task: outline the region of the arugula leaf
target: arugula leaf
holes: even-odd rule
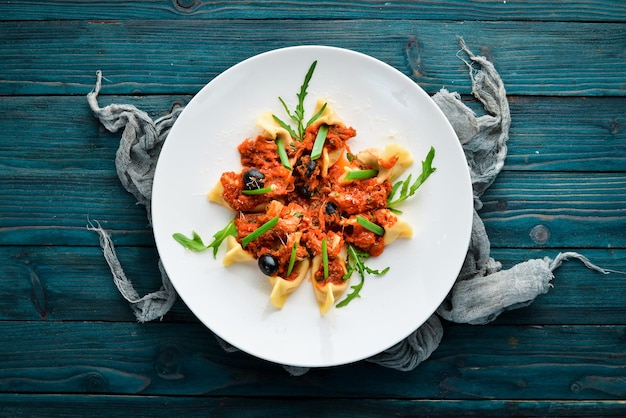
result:
[[[432,167],[432,163],[435,155],[435,150],[432,145],[424,161],[422,161],[422,172],[412,184],[411,182],[413,176],[409,175],[406,180],[396,182],[393,186],[388,198],[387,207],[397,212],[401,212],[392,208],[392,207],[404,201],[414,195],[418,188],[427,180],[430,175],[436,171],[436,167]],[[399,189],[400,191],[400,196],[396,199],[393,198]]]
[[[287,130],[294,139],[302,141],[307,127],[311,125],[323,112],[326,106],[326,103],[306,124],[304,123],[305,117],[304,100],[308,93],[307,90],[314,71],[318,61],[314,61],[309,68],[305,76],[303,83],[300,88],[300,91],[296,95],[298,103],[292,113],[283,98],[279,97],[279,100],[290,119],[297,124],[297,130],[292,128],[291,126],[273,114],[273,117],[281,127]]]
[[[305,130],[322,115],[327,106],[327,103],[324,103],[318,112],[312,116],[310,120],[307,123],[305,127]]]
[[[273,119],[282,127],[287,130],[292,138],[297,139],[298,135],[293,129],[290,125],[283,121],[275,115],[272,115]],[[291,116],[287,108],[286,109],[286,104],[280,98],[282,104],[284,105],[286,110],[290,117]]]
[[[192,231],[192,239],[180,233],[173,234],[173,238],[185,248],[195,252],[201,252],[213,247],[213,256],[216,257],[219,247],[224,240],[230,235],[235,236],[238,234],[233,219],[222,229],[213,235],[213,240],[209,245],[205,245],[201,237],[194,231]]]
[[[205,250],[209,248],[209,246],[204,244],[200,236],[194,231],[192,231],[192,238],[190,238],[181,233],[174,233],[173,238],[185,248],[195,252],[200,252]]]
[[[356,270],[359,274],[361,280],[358,284],[351,286],[352,292],[336,305],[337,308],[346,307],[354,298],[360,298],[360,293],[365,281],[365,275],[366,273],[380,276],[385,274],[389,271],[390,267],[387,267],[381,271],[370,268],[364,264],[364,260],[368,259],[371,256],[366,252],[359,250],[351,244],[348,244],[348,248],[347,267],[348,271],[343,279],[348,280]]]
[[[298,123],[298,131],[300,135],[300,139],[304,139],[304,133],[305,129],[303,124],[304,118],[304,101],[306,96],[309,83],[312,77],[314,71],[318,61],[314,61],[307,72],[299,93],[297,95],[299,101],[294,112],[298,120],[294,120]]]

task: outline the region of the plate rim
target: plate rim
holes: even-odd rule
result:
[[[288,53],[293,50],[326,50],[341,54],[351,54],[374,63],[394,72],[410,81],[422,95],[431,100],[431,108],[440,114],[441,119],[445,121],[449,130],[456,140],[456,145],[462,153],[462,147],[454,130],[443,112],[426,92],[415,82],[396,68],[372,56],[353,50],[339,47],[323,45],[299,45],[268,50],[240,61],[219,74],[202,87],[187,104],[179,117],[183,115],[187,107],[193,104],[196,99],[230,73],[236,71],[250,61],[274,54]],[[332,362],[328,364],[302,362],[298,364],[285,363],[249,350],[242,349],[249,354],[268,361],[292,366],[309,367],[327,367],[351,363],[362,360],[368,357],[357,358],[347,361]],[[205,322],[194,308],[187,303],[186,299],[180,292],[175,279],[169,279],[183,302],[205,327],[220,338],[238,348],[237,344],[215,331]],[[471,223],[473,216],[473,193],[470,192],[471,201],[468,205],[468,211],[466,215],[469,219],[469,227],[467,228],[464,247],[468,249],[471,236]],[[153,231],[159,256],[163,261],[163,266],[166,272],[168,271],[167,263],[161,253],[157,232],[159,220],[153,216]],[[385,348],[381,352],[404,340],[409,335],[424,324],[436,311],[438,304],[428,316],[426,320],[417,325],[415,329],[408,334],[391,343]],[[447,291],[446,296],[453,286],[463,265],[465,256],[459,258],[455,268],[456,274]],[[158,194],[160,190],[157,186],[159,179],[161,157],[159,158],[155,171],[153,190]],[[465,174],[466,186],[471,192],[471,179],[468,167],[465,163]],[[172,132],[176,132],[177,120],[168,135],[168,139]],[[161,152],[167,149],[168,142],[166,139]],[[153,213],[159,213],[159,209],[153,205]]]

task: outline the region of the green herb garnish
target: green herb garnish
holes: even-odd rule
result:
[[[244,249],[249,243],[250,243],[268,231],[276,225],[279,219],[279,215],[274,217],[265,223],[248,235],[242,239],[241,244]]]
[[[383,236],[385,232],[384,228],[377,224],[357,214],[356,219],[357,223],[366,229],[376,234],[376,235]]]
[[[305,130],[322,115],[327,106],[327,103],[324,103],[317,113],[314,114],[309,120],[306,125]]]
[[[292,128],[289,124],[283,121],[275,115],[273,115],[274,120],[282,127],[288,131],[293,138],[299,141],[303,140],[306,129],[321,116],[327,104],[324,104],[320,110],[305,124],[304,113],[304,101],[307,94],[307,90],[314,71],[318,61],[314,61],[306,73],[304,81],[300,88],[300,92],[296,95],[298,99],[298,103],[293,112],[291,112],[285,101],[279,96],[279,100],[290,119],[297,124],[297,130]]]
[[[279,137],[275,142],[277,147],[277,149],[282,165],[289,170],[293,170],[291,165],[285,149],[284,145],[280,139]]]
[[[372,269],[368,267],[364,264],[364,260],[368,259],[371,256],[366,252],[361,251],[355,248],[352,244],[348,244],[348,248],[347,265],[348,271],[344,277],[344,280],[349,279],[356,270],[359,274],[361,280],[358,284],[351,286],[352,292],[336,305],[337,308],[346,307],[354,298],[360,298],[360,292],[363,286],[365,279],[365,275],[366,273],[380,276],[386,274],[391,268],[387,267],[381,271]]]
[[[294,241],[293,245],[292,246],[290,257],[287,272],[287,278],[291,275],[293,268],[295,264],[297,252],[298,245],[298,241]]]
[[[328,125],[322,124],[319,128],[312,150],[311,155],[311,160],[316,160],[321,157],[324,145],[328,132]]]
[[[360,180],[372,178],[377,176],[378,174],[378,170],[372,169],[360,169],[362,170],[356,169],[358,170],[353,170],[346,173],[345,179],[348,180]]]
[[[200,236],[194,231],[192,231],[192,239],[180,233],[173,234],[173,238],[185,248],[195,252],[200,252],[212,248],[214,257],[216,257],[219,247],[224,240],[230,235],[235,236],[238,234],[233,219],[224,228],[213,235],[213,241],[206,246]]]
[[[200,236],[194,231],[192,231],[192,238],[190,238],[181,233],[174,233],[173,238],[185,248],[195,252],[200,252],[205,250],[209,248],[209,246],[204,244]]]
[[[328,279],[329,274],[329,270],[327,246],[327,240],[328,239],[324,238],[321,243],[322,256],[324,279]]]
[[[257,195],[264,194],[268,193],[272,191],[272,187],[268,186],[263,188],[247,190],[246,189],[242,190],[242,194],[247,195]]]
[[[298,139],[298,133],[294,131],[292,127],[283,121],[275,115],[272,115],[273,119],[282,127],[287,130],[292,138],[297,139]],[[279,98],[283,104],[283,105],[287,111],[290,117],[291,116],[285,105],[282,101],[283,100]]]
[[[431,146],[426,158],[422,163],[422,172],[411,185],[411,175],[408,176],[406,180],[397,182],[393,186],[388,198],[387,207],[397,212],[401,212],[391,207],[402,202],[415,194],[417,190],[436,169],[432,164],[435,154],[435,149]],[[400,189],[400,196],[396,199],[394,199],[395,193]]]

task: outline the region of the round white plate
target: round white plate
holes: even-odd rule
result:
[[[361,360],[381,352],[402,340],[427,320],[449,292],[461,268],[468,246],[472,221],[472,196],[470,179],[463,151],[453,130],[442,113],[426,93],[405,75],[381,61],[354,51],[325,46],[302,46],[275,50],[255,56],[232,67],[207,84],[188,104],[174,125],[163,147],[155,175],[152,200],[154,234],[160,256],[171,281],[184,302],[203,323],[218,336],[243,351],[266,360],[286,365],[312,367],[334,366]],[[264,112],[270,110],[287,120],[278,98],[282,97],[292,110],[307,70],[314,60],[318,61],[305,101],[306,117],[310,117],[317,99],[323,97],[358,135],[349,142],[352,152],[396,142],[411,150],[416,163],[406,173],[420,174],[422,161],[432,145],[436,150],[434,165],[438,169],[409,201],[402,204],[403,218],[413,224],[414,238],[397,241],[386,248],[382,256],[369,259],[367,264],[374,268],[392,267],[384,277],[368,276],[360,297],[343,308],[333,308],[324,318],[320,315],[310,283],[305,281],[280,310],[269,304],[269,282],[254,263],[222,266],[223,247],[215,260],[211,251],[193,253],[185,249],[171,237],[178,232],[190,236],[194,230],[208,243],[235,215],[225,208],[207,201],[206,194],[218,181],[222,172],[241,170],[237,145],[246,138],[260,133],[254,121]],[[352,278],[354,285],[360,280],[356,273]]]

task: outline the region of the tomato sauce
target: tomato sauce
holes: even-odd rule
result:
[[[350,152],[347,142],[357,134],[353,128],[333,124],[329,128],[324,147],[327,154],[343,153],[330,167],[324,167],[324,159],[311,160],[311,151],[320,127],[312,126],[307,129],[302,141],[295,140],[285,146],[292,168],[285,168],[280,159],[276,142],[261,135],[243,141],[238,147],[243,168],[240,172],[224,172],[221,177],[224,201],[237,212],[235,223],[238,242],[278,215],[278,221],[276,225],[246,245],[244,249],[257,259],[266,254],[272,255],[278,262],[278,268],[275,274],[287,280],[295,278],[297,274],[293,271],[287,274],[292,258],[297,261],[322,255],[322,241],[327,240],[328,276],[324,277],[323,267],[313,274],[317,282],[341,283],[346,280],[345,246],[348,242],[359,250],[374,256],[382,255],[384,248],[384,236],[380,236],[359,224],[356,220],[357,215],[387,229],[398,220],[387,207],[387,200],[392,187],[388,179],[379,184],[377,177],[360,180],[344,180],[346,169],[370,169]],[[258,188],[270,188],[261,194],[245,194],[246,185],[244,180],[246,173],[254,169],[262,173],[263,178],[259,181]],[[380,165],[385,168],[393,167],[397,159],[392,158]]]

